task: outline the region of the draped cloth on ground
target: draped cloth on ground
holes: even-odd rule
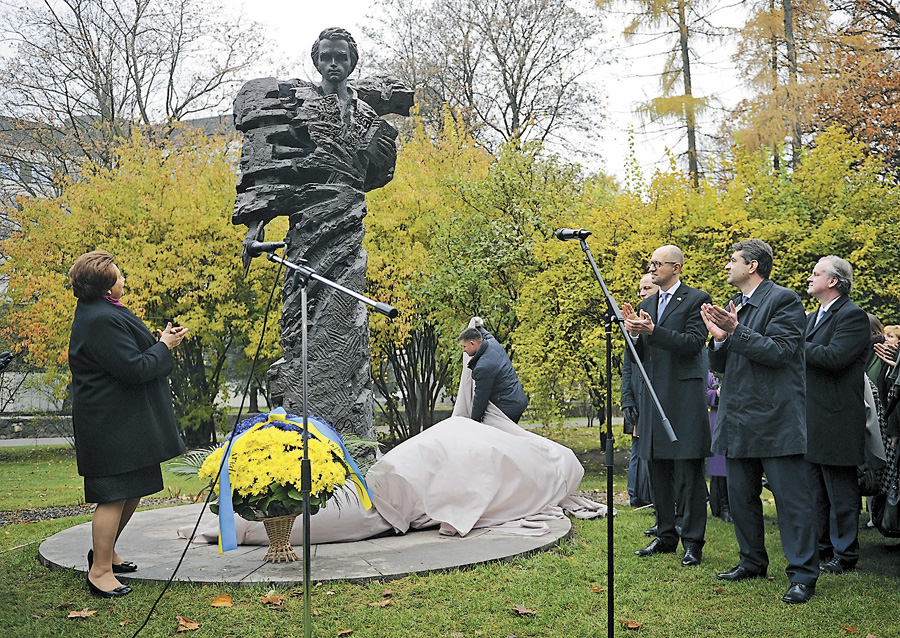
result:
[[[566,513],[579,518],[605,517],[607,506],[573,495],[583,476],[584,470],[574,453],[568,448],[521,428],[490,402],[481,423],[468,419],[474,389],[469,368],[464,365],[457,402],[452,416],[392,449],[374,464],[366,475],[375,508],[366,511],[358,502],[351,487],[338,495],[341,504],[331,502],[311,518],[311,544],[361,540],[392,530],[401,534],[409,530],[439,526],[441,533],[465,536],[473,529],[486,528],[517,534],[540,535],[549,532],[546,520],[562,518]],[[235,516],[238,544],[265,545],[268,541],[262,523],[246,521]],[[202,525],[196,537],[196,542],[216,542],[217,524]],[[291,542],[302,544],[302,517],[296,520]],[[177,531],[182,538],[189,537],[193,526],[184,526]]]

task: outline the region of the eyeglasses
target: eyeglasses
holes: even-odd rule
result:
[[[664,262],[654,261],[649,261],[649,269],[659,269],[665,264],[673,265],[679,262],[669,261]]]

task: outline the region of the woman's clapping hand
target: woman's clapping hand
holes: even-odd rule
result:
[[[188,330],[185,326],[173,327],[172,323],[168,321],[166,328],[162,330],[158,330],[157,334],[159,341],[163,342],[170,350],[178,346],[182,342]]]

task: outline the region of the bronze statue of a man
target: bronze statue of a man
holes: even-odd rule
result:
[[[234,102],[234,126],[244,134],[240,176],[232,222],[248,226],[244,252],[245,268],[250,264],[246,248],[254,240],[263,240],[265,224],[279,215],[290,218],[286,240],[285,259],[296,263],[304,260],[319,274],[357,292],[365,289],[367,256],[362,244],[366,209],[364,192],[384,186],[392,179],[396,158],[396,130],[379,116],[390,112],[407,115],[412,104],[412,91],[387,77],[349,84],[348,79],[358,61],[358,48],[352,36],[341,28],[324,29],[312,47],[312,60],[322,77],[320,85],[300,80],[255,79],[243,85]],[[366,308],[356,300],[312,280],[308,292],[309,411],[341,430],[374,440],[374,404],[370,371],[369,333]],[[268,371],[270,408],[281,404],[288,412],[301,413],[301,293],[289,271],[284,279],[280,342],[285,355]]]

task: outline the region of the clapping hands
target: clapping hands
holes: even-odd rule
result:
[[[157,336],[159,341],[164,343],[170,350],[176,347],[182,342],[188,331],[187,327],[173,327],[172,322],[168,322],[166,328],[162,330],[157,330]]]
[[[651,317],[646,311],[641,310],[639,315],[630,304],[626,302],[622,307],[622,314],[625,321],[625,328],[633,338],[643,334],[651,334],[655,327]]]
[[[896,366],[897,362],[897,346],[893,346],[885,343],[875,343],[874,348],[875,354],[883,361],[891,367]]]
[[[728,310],[714,304],[703,304],[701,307],[701,316],[707,328],[716,341],[724,341],[728,335],[733,333],[738,324],[737,315],[737,309],[732,301],[730,301]]]

